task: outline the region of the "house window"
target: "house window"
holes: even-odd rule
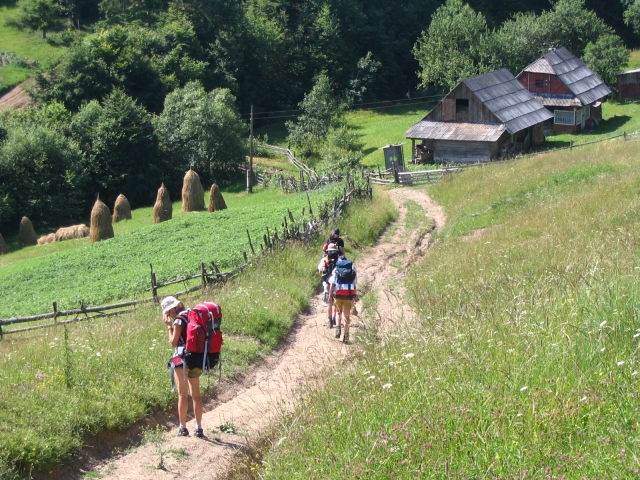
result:
[[[456,121],[469,121],[469,99],[456,99]]]
[[[575,111],[559,110],[554,110],[554,124],[565,125],[575,125],[576,120]]]
[[[538,88],[544,88],[544,80],[540,79],[536,79],[535,82],[535,87]]]

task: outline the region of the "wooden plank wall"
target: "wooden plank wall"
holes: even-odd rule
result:
[[[473,163],[481,161],[489,161],[491,156],[491,142],[467,141],[435,140],[435,150],[434,155],[439,158],[443,159],[447,162],[464,163]]]
[[[450,114],[445,116],[443,110],[443,105],[452,105],[455,109],[455,99],[469,99],[469,118],[467,121],[471,123],[501,123],[499,119],[488,110],[485,106],[464,83],[461,83],[451,91],[447,97],[440,102],[425,118],[425,120],[434,121],[450,121],[455,119]]]

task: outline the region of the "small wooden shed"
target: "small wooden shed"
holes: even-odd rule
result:
[[[601,106],[602,102],[611,92],[610,88],[580,59],[568,50],[563,47],[550,50],[540,58],[526,67],[517,76],[520,83],[554,114],[552,120],[548,121],[545,126],[548,132],[563,133],[572,133],[596,124],[602,119]]]
[[[505,155],[511,154],[544,142],[543,122],[554,116],[524,88],[507,69],[501,69],[465,79],[437,104],[431,112],[407,131],[405,137],[412,140],[412,150],[415,159],[425,150],[432,152],[434,160],[439,163],[466,163],[490,160]],[[416,146],[416,140],[421,143]]]
[[[618,98],[623,100],[636,99],[640,98],[640,69],[634,69],[618,74]]]

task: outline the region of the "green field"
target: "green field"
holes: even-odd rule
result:
[[[43,40],[40,32],[18,29],[13,26],[7,25],[7,21],[16,16],[18,12],[18,8],[12,5],[0,4],[0,52],[14,52],[19,58],[30,61],[37,60],[39,67],[48,67],[56,63],[68,50],[64,47],[53,46]],[[13,64],[0,67],[0,92],[14,86],[33,75],[35,70]]]
[[[174,410],[175,394],[171,394],[166,362],[172,353],[158,307],[144,304],[134,314],[42,330],[6,336],[0,344],[0,378],[3,387],[0,397],[0,478],[24,478],[35,472],[46,474],[50,468],[66,460],[83,445],[86,436],[110,429],[122,429],[155,411],[166,409]],[[223,308],[224,356],[223,377],[231,377],[261,356],[268,354],[289,332],[296,315],[308,308],[309,300],[318,287],[317,264],[322,236],[310,246],[296,244],[284,250],[257,258],[246,270],[223,285],[192,297],[182,297],[188,306],[206,299],[218,301]],[[362,246],[370,246],[396,212],[387,198],[377,193],[371,201],[350,204],[340,222],[341,229]],[[296,197],[267,192],[240,198],[230,211],[253,206],[260,212],[265,212],[261,204],[268,203],[274,211],[278,205],[294,203]],[[217,372],[214,377],[202,377],[207,397],[213,395]],[[180,265],[184,253],[168,252],[166,262]],[[136,236],[121,235],[141,250],[151,247],[150,242],[138,243]],[[210,435],[214,434],[214,425],[205,425]],[[284,197],[288,202],[276,203],[277,197]],[[196,218],[201,213],[181,215]],[[208,242],[208,233],[199,239]],[[226,203],[234,205],[228,194]],[[347,247],[350,256],[356,254]],[[43,263],[47,256],[38,258]],[[126,262],[119,267],[127,268]]]
[[[201,261],[210,267],[212,261],[223,270],[229,271],[243,262],[243,252],[251,253],[247,236],[248,229],[257,250],[267,229],[283,231],[281,225],[289,208],[299,222],[304,207],[308,214],[308,200],[305,194],[287,195],[277,190],[261,191],[250,197],[244,193],[225,195],[229,209],[215,212],[182,213],[180,203],[174,204],[174,216],[172,220],[156,225],[152,224],[152,208],[140,209],[133,212],[134,220],[116,224],[115,238],[90,245],[88,239],[70,241],[32,247],[1,257],[0,288],[5,292],[0,310],[0,319],[52,311],[52,302],[57,302],[59,309],[77,308],[81,302],[88,306],[103,305],[109,302],[132,299],[145,294],[145,289],[149,287],[150,263],[156,273],[158,284],[199,273]],[[330,187],[310,194],[312,205],[315,209],[334,194]]]
[[[586,149],[559,152],[471,170],[447,178],[427,191],[444,207],[448,221],[426,257],[411,268],[407,286],[410,300],[419,315],[419,324],[396,329],[380,343],[374,332],[359,344],[360,351],[331,376],[324,388],[308,391],[302,406],[272,435],[278,445],[267,449],[256,478],[274,479],[287,478],[637,478],[640,470],[638,455],[640,364],[637,345],[640,338],[640,171],[638,142],[604,143]]]

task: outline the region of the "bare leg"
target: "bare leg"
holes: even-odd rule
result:
[[[178,388],[178,409],[179,423],[182,425],[186,425],[187,414],[188,410],[188,386],[187,381],[184,377],[183,367],[179,367],[174,369],[174,378]]]
[[[197,425],[202,425],[203,403],[200,391],[200,386],[199,377],[194,378],[188,378],[189,388],[192,397],[194,413]]]

